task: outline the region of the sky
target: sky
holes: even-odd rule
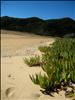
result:
[[[74,19],[75,19],[75,1],[1,1],[1,16],[8,16],[22,18],[34,17],[38,17],[44,19],[53,19],[66,17],[70,17]]]

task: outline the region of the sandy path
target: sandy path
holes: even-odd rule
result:
[[[42,67],[29,67],[24,63],[23,59],[24,57],[28,57],[38,53],[38,49],[37,49],[39,45],[44,45],[49,43],[50,41],[51,43],[55,40],[53,38],[45,37],[40,36],[32,35],[25,34],[25,36],[18,33],[13,32],[9,31],[2,31],[1,38],[1,96],[2,100],[71,100],[66,98],[65,97],[63,93],[62,91],[60,96],[60,93],[58,96],[56,93],[55,97],[51,97],[47,95],[42,94],[40,91],[41,88],[38,86],[33,84],[30,79],[29,76],[30,75],[41,72],[43,73],[42,69],[40,68]],[[10,34],[11,33],[13,34]]]

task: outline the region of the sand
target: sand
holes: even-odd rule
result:
[[[48,45],[48,44],[53,42],[56,40],[53,38],[43,36],[39,36],[31,34],[31,35],[27,33],[16,32],[12,31],[7,31],[1,30],[1,100],[70,100],[72,99],[65,98],[64,92],[62,90],[60,94],[56,94],[56,92],[54,97],[50,97],[52,96],[42,94],[40,90],[43,90],[37,85],[33,84],[29,77],[29,75],[31,75],[37,73],[44,73],[42,69],[40,69],[42,68],[38,66],[36,67],[30,67],[25,64],[23,59],[26,57],[34,56],[35,54],[37,55],[41,53],[38,50],[38,46],[43,45]]]

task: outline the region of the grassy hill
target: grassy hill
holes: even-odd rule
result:
[[[16,18],[5,16],[1,17],[1,21],[0,19],[1,25],[1,29],[10,30],[25,32],[26,32],[42,35],[56,36],[60,37],[65,36],[71,36],[75,37],[75,20],[72,19],[67,17],[67,18],[56,19],[52,19],[44,20],[36,17],[26,18]]]

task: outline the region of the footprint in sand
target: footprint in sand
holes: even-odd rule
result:
[[[7,88],[5,92],[5,95],[9,98],[14,96],[15,94],[15,87],[9,87],[11,88]]]
[[[11,74],[9,74],[8,77],[12,79],[15,79],[13,75]]]
[[[8,77],[11,77],[13,75],[9,74]]]

